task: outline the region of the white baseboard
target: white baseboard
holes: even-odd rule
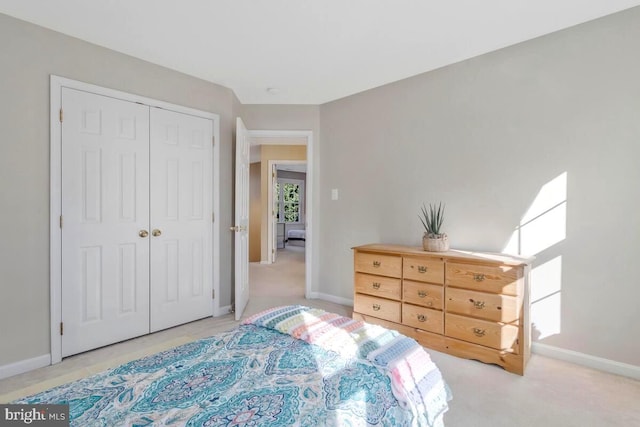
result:
[[[6,378],[23,373],[36,369],[47,366],[51,364],[51,354],[47,354],[39,356],[33,358],[24,360],[1,366],[0,367],[0,379]]]
[[[353,300],[332,295],[323,293],[315,292],[311,292],[308,296],[312,299],[319,299],[330,302],[347,306],[353,307]]]
[[[213,317],[218,317],[223,316],[229,314],[231,309],[231,305],[226,305],[228,306],[224,306],[220,307],[216,310],[214,310]]]
[[[538,354],[598,370],[635,379],[640,380],[640,366],[623,363],[586,354],[570,350],[560,348],[540,343],[534,342],[532,345],[532,352]]]

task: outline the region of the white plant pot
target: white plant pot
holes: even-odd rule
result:
[[[431,237],[426,233],[424,233],[423,238],[423,250],[431,252],[445,252],[449,250],[449,245],[448,236],[445,234],[443,234]]]

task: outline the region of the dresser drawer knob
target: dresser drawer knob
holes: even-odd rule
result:
[[[381,285],[380,283],[376,282],[375,281],[372,285],[373,289],[377,290],[380,289]]]
[[[475,281],[480,282],[485,280],[485,275],[483,274],[474,274],[473,276]]]
[[[427,271],[427,267],[425,266],[418,266],[418,272],[421,273],[426,273]]]
[[[421,291],[418,291],[418,296],[421,298],[423,298],[427,296],[429,294],[425,291],[423,290],[419,290]]]
[[[483,337],[485,335],[486,331],[483,329],[477,328],[473,328],[473,333],[478,337]]]
[[[373,267],[377,268],[380,267],[381,263],[380,261],[373,261]]]
[[[425,322],[427,319],[425,315],[421,314],[420,313],[417,317],[418,321],[423,322]]]
[[[485,306],[485,302],[483,301],[474,301],[473,299],[469,300],[473,303],[474,307],[474,308],[479,309],[483,309]]]
[[[381,308],[382,307],[378,304],[373,304],[372,307],[374,311],[379,311]]]

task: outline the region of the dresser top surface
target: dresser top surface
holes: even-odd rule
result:
[[[431,252],[425,251],[422,247],[388,244],[367,244],[351,248],[355,251],[365,252],[393,254],[397,255],[420,256],[427,256],[435,258],[441,258],[453,261],[457,260],[464,261],[487,262],[511,265],[530,265],[534,258],[527,258],[495,253],[452,249],[445,252]]]

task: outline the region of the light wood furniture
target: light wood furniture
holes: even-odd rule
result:
[[[426,252],[421,248],[396,245],[370,244],[354,248],[354,318],[391,328],[415,339],[423,346],[454,355],[498,365],[510,372],[523,375],[530,353],[530,334],[528,284],[529,260],[501,255],[465,251]]]

